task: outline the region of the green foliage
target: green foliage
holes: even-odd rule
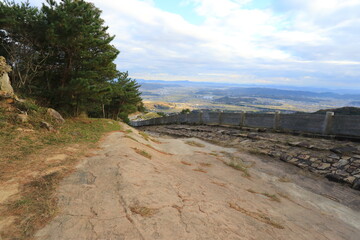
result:
[[[115,119],[119,117],[126,119],[128,114],[143,109],[137,82],[128,77],[128,72],[117,72],[114,62],[119,52],[111,43],[114,37],[107,33],[108,27],[104,26],[104,21],[101,17],[101,11],[92,4],[81,0],[63,0],[59,1],[47,0],[40,9],[30,6],[28,2],[24,3],[17,3],[6,0],[0,3],[0,55],[4,56],[13,68],[10,76],[16,91],[21,94],[39,99],[48,105],[68,115],[78,116],[81,112],[88,112],[91,116],[100,117],[107,117]]]
[[[181,109],[183,110],[179,113],[184,114],[189,114],[191,112],[190,109],[186,108],[188,109]]]
[[[165,113],[161,112],[157,112],[158,115],[162,117],[165,117],[167,115]]]

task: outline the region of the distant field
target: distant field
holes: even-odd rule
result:
[[[146,80],[146,84],[142,83],[141,91],[143,92],[142,96],[146,107],[150,111],[170,113],[175,112],[179,112],[183,109],[197,110],[206,109],[211,110],[234,111],[263,112],[272,112],[276,111],[291,112],[301,111],[302,112],[314,112],[321,109],[336,108],[346,106],[350,106],[360,100],[360,95],[342,95],[327,92],[323,93],[319,93],[306,91],[299,91],[283,90],[267,88],[243,88],[217,85],[211,86],[199,84],[185,83],[152,83]]]

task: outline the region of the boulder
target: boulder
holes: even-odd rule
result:
[[[6,64],[6,61],[4,57],[0,56],[0,91],[4,92],[6,94],[14,95],[14,91],[11,85],[10,80],[8,74],[11,70],[11,68],[10,66]]]
[[[64,123],[65,121],[63,117],[62,117],[60,113],[53,109],[52,108],[48,108],[47,110],[47,114],[53,119],[57,122],[60,123]]]
[[[26,114],[18,114],[16,117],[17,121],[23,123],[29,122],[28,121],[28,115]]]

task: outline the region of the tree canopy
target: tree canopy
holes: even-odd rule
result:
[[[117,71],[114,61],[120,52],[111,43],[114,37],[107,32],[108,27],[104,26],[104,21],[101,17],[101,11],[91,3],[81,0],[63,0],[59,2],[52,0],[47,0],[40,9],[32,6],[28,2],[18,3],[6,0],[0,3],[0,54],[5,57],[13,69],[10,78],[15,89],[18,93],[28,96],[35,97],[44,104],[56,108],[69,115],[76,116],[85,111],[94,116],[110,117],[115,119],[122,115],[125,119],[128,114],[137,110],[142,104],[138,85],[135,80],[128,77],[128,73]]]

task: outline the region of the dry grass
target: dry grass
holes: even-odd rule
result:
[[[136,139],[130,136],[126,135],[123,137],[128,138],[134,141],[139,143],[140,142]]]
[[[143,217],[150,217],[154,215],[158,212],[158,209],[145,207],[143,206],[139,206],[138,205],[130,207],[131,212],[133,212],[135,214],[141,215]]]
[[[140,131],[139,130],[139,134],[147,141],[151,140],[150,139],[150,137],[147,133]]]
[[[6,120],[6,124],[0,125],[0,185],[5,185],[9,180],[19,184],[19,192],[10,198],[5,202],[0,210],[0,215],[3,220],[13,219],[13,223],[9,221],[9,225],[1,230],[0,235],[5,239],[32,239],[34,233],[52,219],[57,211],[57,200],[55,196],[56,189],[60,180],[74,169],[78,159],[86,155],[93,156],[89,152],[106,132],[117,131],[121,130],[121,126],[117,122],[106,119],[67,119],[63,125],[58,125],[49,119],[44,119],[45,114],[40,108],[39,112],[29,112],[29,123],[22,124],[11,121],[11,112],[5,112],[1,117],[10,117]],[[56,130],[52,132],[39,128],[39,122],[44,120],[52,123]],[[69,156],[65,159],[55,163],[49,163],[46,159],[61,153]],[[59,171],[51,172],[53,167],[59,167]],[[75,152],[68,151],[67,148],[74,148]],[[49,174],[43,174],[49,171]],[[35,177],[29,177],[30,174]]]
[[[172,156],[173,154],[161,151],[155,148],[149,144],[146,144],[144,145],[151,149],[155,151],[164,155]]]
[[[210,182],[212,183],[219,186],[224,187],[226,187],[226,184],[224,183],[217,182],[215,181]]]
[[[205,145],[194,141],[186,141],[185,143],[191,146],[196,147],[201,147],[201,148],[205,147]]]
[[[188,162],[184,161],[181,161],[181,163],[185,165],[192,166],[192,164]]]
[[[272,201],[275,201],[280,203],[281,201],[279,197],[275,194],[271,194],[266,192],[261,193],[256,191],[252,189],[247,189],[248,192],[255,194],[260,194],[267,197],[268,198]]]
[[[210,167],[213,165],[209,163],[200,163],[199,165],[203,167]]]
[[[224,164],[226,164],[226,165],[231,167],[237,170],[242,172],[243,173],[242,176],[249,178],[251,177],[250,173],[249,173],[247,168],[241,164],[240,163],[230,162],[225,162],[224,160]]]
[[[281,201],[279,197],[275,194],[270,194],[266,192],[262,193],[261,194],[267,197],[272,201],[275,201],[280,203]]]
[[[292,181],[288,178],[289,177],[284,176],[280,177],[278,179],[279,182],[282,182],[287,183]]]
[[[265,215],[260,213],[254,212],[249,211],[241,207],[234,203],[229,203],[230,208],[232,208],[239,212],[240,212],[259,221],[274,227],[278,229],[284,229],[284,226],[274,221],[269,217]]]
[[[136,148],[131,148],[135,150],[134,151],[138,154],[147,158],[150,159],[152,158],[151,154],[150,154],[144,150],[143,150]]]
[[[247,191],[254,194],[257,193],[257,192],[252,189],[247,189]]]
[[[197,169],[193,169],[193,171],[202,172],[203,173],[207,173],[207,171],[201,168],[195,168]]]

